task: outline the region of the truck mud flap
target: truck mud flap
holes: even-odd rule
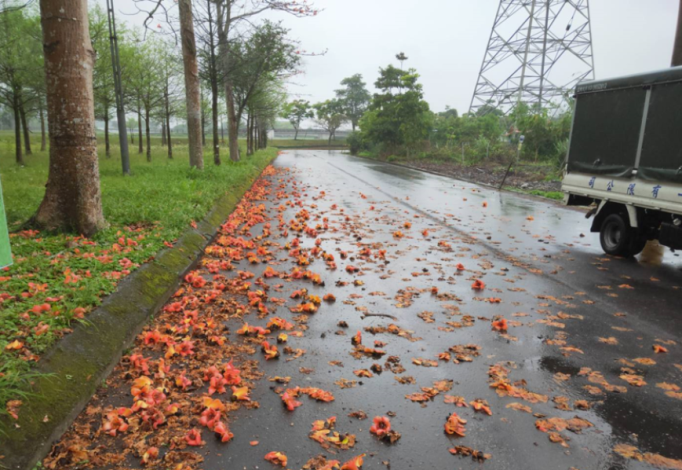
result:
[[[682,249],[682,228],[669,223],[663,223],[661,226],[659,238],[659,243],[670,248],[675,249]]]

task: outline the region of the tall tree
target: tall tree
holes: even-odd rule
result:
[[[305,119],[311,119],[315,116],[312,107],[308,101],[302,100],[294,100],[284,106],[281,116],[290,122],[295,131],[295,136],[294,140],[297,140],[297,135],[298,135],[301,123]]]
[[[200,169],[204,167],[203,159],[201,109],[200,83],[197,59],[197,52],[191,0],[178,0],[179,4],[181,37],[185,84],[187,119],[187,129],[188,133],[190,166]]]
[[[27,129],[26,110],[29,100],[33,98],[35,94],[30,91],[31,81],[41,76],[42,61],[35,59],[41,56],[40,51],[31,46],[36,37],[29,34],[30,19],[26,17],[24,10],[8,9],[0,13],[0,79],[0,102],[12,109],[14,120],[15,144],[15,157],[17,164],[24,165],[24,155],[22,147],[31,142],[26,140],[28,136]],[[22,144],[22,127],[24,131],[24,140]],[[39,40],[36,45],[40,45]]]
[[[231,47],[233,36],[244,32],[239,28],[242,24],[246,29],[252,24],[255,17],[269,11],[275,11],[287,13],[297,17],[315,16],[318,12],[310,4],[303,2],[293,2],[277,0],[251,0],[247,2],[240,0],[215,0],[216,8],[216,20],[218,36],[219,65],[223,72],[223,81],[227,108],[228,122],[228,134],[230,157],[234,162],[240,159],[239,153],[238,134],[239,120],[235,103],[235,86],[231,72],[231,68],[234,64]]]
[[[328,144],[331,145],[332,141],[335,137],[335,133],[342,124],[347,121],[347,118],[343,112],[344,107],[342,102],[336,99],[328,100],[327,101],[315,104],[314,108],[316,112],[317,122],[323,129],[329,133]]]
[[[343,79],[340,83],[345,87],[336,91],[337,98],[342,102],[344,109],[344,113],[350,121],[352,126],[352,130],[355,131],[359,120],[367,109],[371,96],[367,90],[366,85],[359,73]]]
[[[50,146],[50,164],[45,196],[34,218],[35,224],[51,229],[68,229],[90,237],[106,225],[102,210],[95,127],[92,70],[94,66],[94,53],[89,36],[87,0],[40,0],[40,6],[45,64],[47,106]]]
[[[431,126],[432,114],[427,103],[423,100],[423,88],[418,82],[419,76],[414,69],[404,71],[391,65],[380,70],[380,75],[374,86],[381,92],[374,95],[367,111],[360,121],[360,126],[364,139],[368,142],[385,145],[389,152],[399,151],[401,146],[409,153],[412,147],[427,137]]]

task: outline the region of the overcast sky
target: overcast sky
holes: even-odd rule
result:
[[[362,74],[370,89],[377,77],[379,67],[392,63],[399,65],[393,56],[402,50],[409,58],[405,65],[416,68],[421,77],[426,99],[434,111],[441,111],[448,105],[464,113],[468,109],[499,2],[490,0],[314,0],[315,6],[322,10],[317,17],[297,19],[282,15],[278,16],[291,31],[292,36],[301,41],[301,48],[310,51],[328,51],[325,55],[306,59],[303,68],[304,74],[298,76],[289,87],[290,94],[315,102],[331,98],[342,78],[358,73]],[[590,0],[596,75],[603,78],[669,67],[676,24],[678,0]],[[130,13],[136,10],[132,0],[115,0],[117,11]],[[131,17],[118,15],[130,23],[142,24],[143,16]]]

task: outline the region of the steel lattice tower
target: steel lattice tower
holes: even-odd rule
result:
[[[507,113],[521,101],[533,106],[565,103],[565,99],[580,80],[594,77],[594,63],[589,5],[589,0],[500,0],[499,6],[470,107],[470,112],[475,113],[487,105]]]

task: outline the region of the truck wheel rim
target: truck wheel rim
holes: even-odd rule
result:
[[[612,223],[607,225],[604,235],[605,244],[612,249],[618,246],[620,242],[622,236],[622,232],[620,228],[617,224]]]

